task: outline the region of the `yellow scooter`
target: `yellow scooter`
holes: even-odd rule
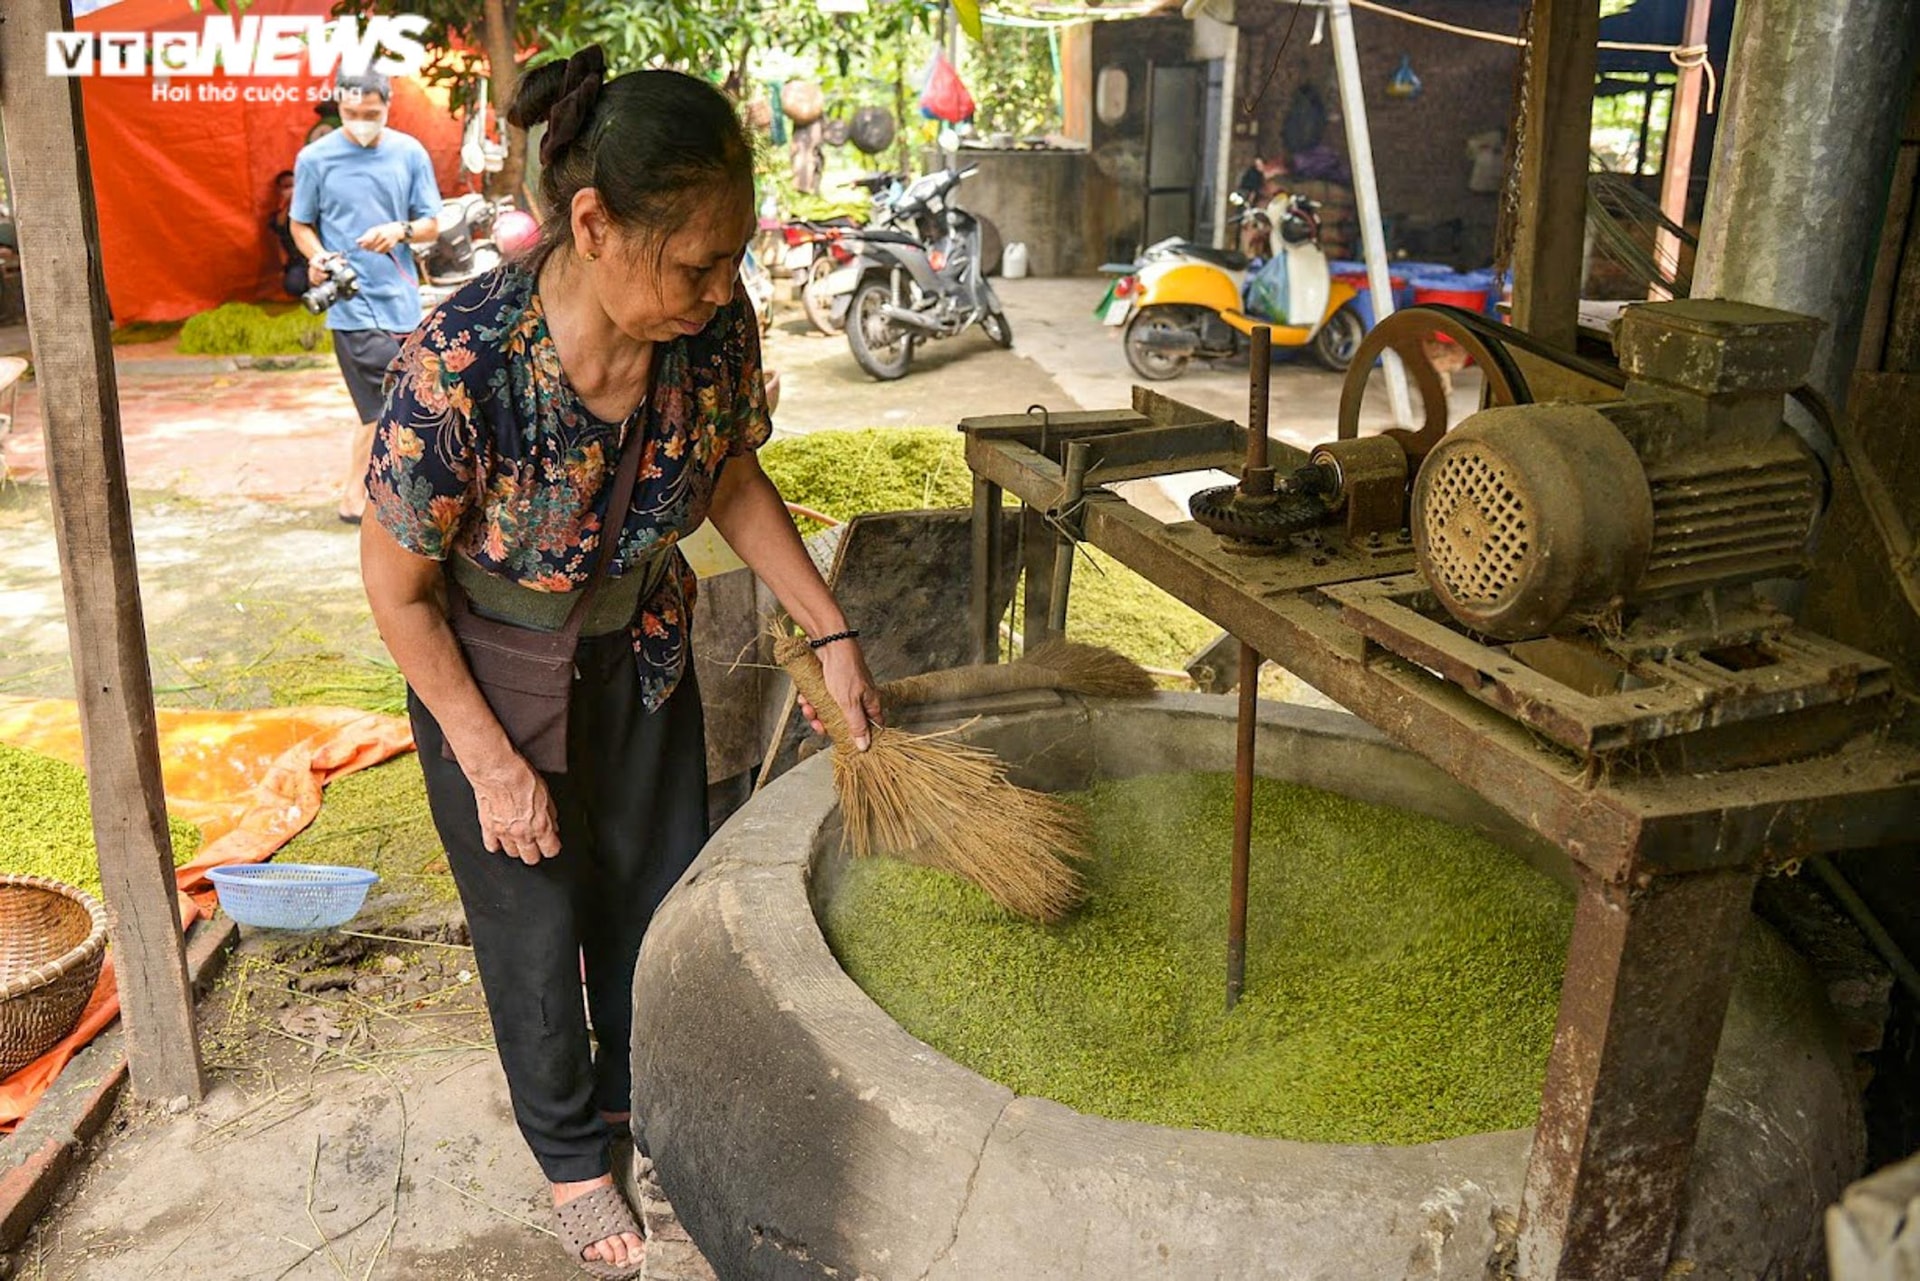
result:
[[[1096,312],[1107,326],[1125,326],[1124,347],[1129,364],[1143,379],[1162,380],[1179,377],[1192,359],[1220,359],[1238,355],[1255,325],[1270,326],[1273,347],[1305,347],[1327,368],[1344,372],[1361,344],[1367,327],[1352,303],[1358,292],[1351,284],[1334,279],[1318,240],[1317,204],[1302,197],[1282,194],[1267,208],[1243,216],[1265,222],[1276,231],[1276,255],[1249,278],[1246,256],[1173,238],[1149,247],[1138,262],[1109,270],[1121,273]]]

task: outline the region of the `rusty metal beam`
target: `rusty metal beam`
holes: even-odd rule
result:
[[[1250,870],[1250,855],[1258,714],[1258,680],[1262,659],[1255,649],[1243,641],[1239,643],[1238,712],[1236,726],[1236,755],[1233,830],[1230,873],[1227,960],[1226,1009],[1233,1011],[1244,990]]]
[[[1756,880],[1751,870],[1646,879],[1630,888],[1583,877],[1543,1100],[1525,1183],[1519,1233],[1518,1274],[1521,1278],[1657,1278],[1664,1273]]]

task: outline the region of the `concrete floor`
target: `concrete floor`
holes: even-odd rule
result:
[[[290,1059],[256,1056],[220,1067],[207,1103],[181,1116],[124,1107],[87,1169],[13,1262],[17,1278],[136,1280],[169,1273],[213,1280],[345,1277],[538,1279],[579,1276],[541,1231],[548,1218],[538,1172],[513,1126],[483,1020],[472,1010],[377,1043],[383,1058],[345,1057],[336,1046]],[[334,370],[203,370],[137,350],[122,353],[121,403],[146,615],[162,702],[206,702],[195,674],[245,663],[290,635],[322,651],[379,653],[357,584],[355,533],[333,520],[330,507],[353,415]],[[812,336],[791,308],[767,341],[767,362],[783,374],[780,433],[882,425],[951,425],[965,414],[1125,407],[1133,379],[1114,333],[1091,318],[1101,280],[1025,280],[1000,285],[1017,342],[1000,351],[977,332],[923,349],[906,380],[878,385],[857,371],[843,339]],[[0,486],[0,693],[69,695],[64,615],[40,449],[38,393],[28,388],[0,455],[15,483]],[[1332,435],[1340,378],[1314,367],[1291,363],[1273,371],[1275,432],[1302,446]],[[1245,417],[1244,369],[1199,369],[1160,390],[1227,417]],[[696,1251],[671,1237],[670,1219],[653,1265],[662,1281],[702,1276]],[[1177,516],[1181,484],[1141,497]],[[1472,409],[1478,382],[1468,373],[1454,393],[1459,412]]]
[[[200,1107],[177,1112],[124,1101],[89,1162],[14,1259],[14,1281],[149,1281],[150,1277],[432,1279],[439,1281],[555,1281],[580,1276],[551,1237],[546,1185],[518,1137],[468,949],[447,945],[376,944],[355,962],[352,986],[305,994],[296,987],[327,972],[303,959],[306,947],[260,934],[246,936],[221,983],[202,1003],[199,1019],[214,1086]],[[650,1215],[649,1281],[714,1281],[662,1202]],[[377,932],[395,919],[362,913],[354,928]]]

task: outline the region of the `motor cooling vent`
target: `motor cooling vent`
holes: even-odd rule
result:
[[[1484,609],[1498,609],[1525,576],[1524,568],[1531,546],[1528,503],[1517,488],[1511,470],[1488,451],[1470,446],[1451,451],[1436,462],[1421,514],[1427,528],[1429,568],[1447,594],[1461,603]]]
[[[1481,411],[1454,429],[1428,454],[1415,480],[1412,511],[1413,537],[1421,571],[1443,607],[1474,632],[1507,640],[1543,635],[1623,597],[1640,576],[1647,560],[1653,517],[1646,475],[1631,445],[1611,422],[1589,406],[1549,404],[1502,407]]]

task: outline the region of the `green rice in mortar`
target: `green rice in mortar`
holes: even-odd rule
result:
[[[1271,779],[1256,784],[1246,993],[1232,1015],[1223,1008],[1232,778],[1188,773],[1103,782],[1079,798],[1091,812],[1094,856],[1087,865],[1088,903],[1064,925],[1042,929],[1006,915],[971,884],[890,858],[856,861],[822,919],[827,938],[849,974],[910,1033],[1007,1088],[1115,1119],[1316,1142],[1411,1144],[1533,1125],[1553,1031],[1573,907],[1570,894],[1491,841],[1437,820]]]

